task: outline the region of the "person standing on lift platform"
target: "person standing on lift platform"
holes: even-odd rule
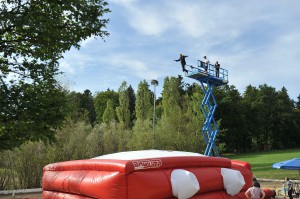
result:
[[[220,78],[219,77],[219,73],[220,65],[218,61],[216,61],[215,65],[216,73],[216,77]]]
[[[207,72],[207,71],[209,63],[209,59],[205,56],[203,57],[204,59],[204,66],[203,69],[204,67],[206,74]]]

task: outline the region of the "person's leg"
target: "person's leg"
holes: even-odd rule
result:
[[[293,192],[289,190],[288,193],[290,199],[293,199],[292,193]]]
[[[182,71],[185,72],[185,68],[183,64],[182,67]]]
[[[182,68],[183,72],[189,73],[187,72],[189,71],[185,69],[185,65],[182,65]]]

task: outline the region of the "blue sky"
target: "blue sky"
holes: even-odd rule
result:
[[[112,12],[104,16],[110,20],[106,30],[111,33],[105,40],[90,38],[82,42],[81,50],[73,49],[66,53],[60,63],[60,69],[65,72],[61,78],[63,83],[71,90],[82,92],[87,88],[94,93],[111,89],[117,91],[123,81],[130,83],[136,92],[139,82],[145,79],[150,83],[151,79],[158,79],[157,94],[161,93],[165,76],[176,76],[182,73],[180,63],[174,61],[182,53],[189,56],[186,60],[188,64],[197,65],[197,60],[206,55],[213,64],[217,59],[223,68],[229,70],[229,84],[235,86],[242,95],[247,85],[257,86],[265,83],[279,90],[285,85],[291,98],[296,100],[300,92],[300,0],[251,0],[247,1],[237,0],[108,0],[109,6]],[[184,82],[193,83],[194,79],[184,78]]]

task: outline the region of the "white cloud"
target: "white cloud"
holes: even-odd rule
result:
[[[88,46],[88,44],[96,40],[94,37],[88,37],[88,38],[80,42],[82,43],[80,44],[82,48],[83,47],[84,48]]]
[[[71,74],[75,74],[75,70],[68,62],[64,61],[63,60],[60,64],[60,70],[64,72],[70,73]]]
[[[108,55],[105,60],[104,59],[105,64],[109,65],[115,68],[114,70],[133,76],[135,76],[141,79],[149,79],[156,78],[160,75],[154,70],[150,69],[150,67],[146,64],[147,62],[146,61],[142,61],[134,58],[132,57],[137,57],[130,54],[115,54],[113,55]]]

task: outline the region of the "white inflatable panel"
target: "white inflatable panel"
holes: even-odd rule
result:
[[[176,169],[172,171],[171,176],[171,180],[172,190],[173,196],[177,197],[179,199],[185,199],[190,198],[196,194],[200,189],[200,186],[198,181],[195,175],[192,173],[186,170],[180,169]]]
[[[224,187],[228,194],[232,196],[235,195],[240,192],[244,185],[245,185],[245,181],[244,178],[240,172],[240,171],[235,170],[226,168],[221,168],[221,174],[223,177],[223,179]]]
[[[192,156],[205,156],[197,153],[188,152],[176,151],[155,150],[143,150],[141,151],[134,151],[122,152],[105,155],[99,156],[92,159],[107,159],[126,160],[145,159],[151,158],[170,157]]]

